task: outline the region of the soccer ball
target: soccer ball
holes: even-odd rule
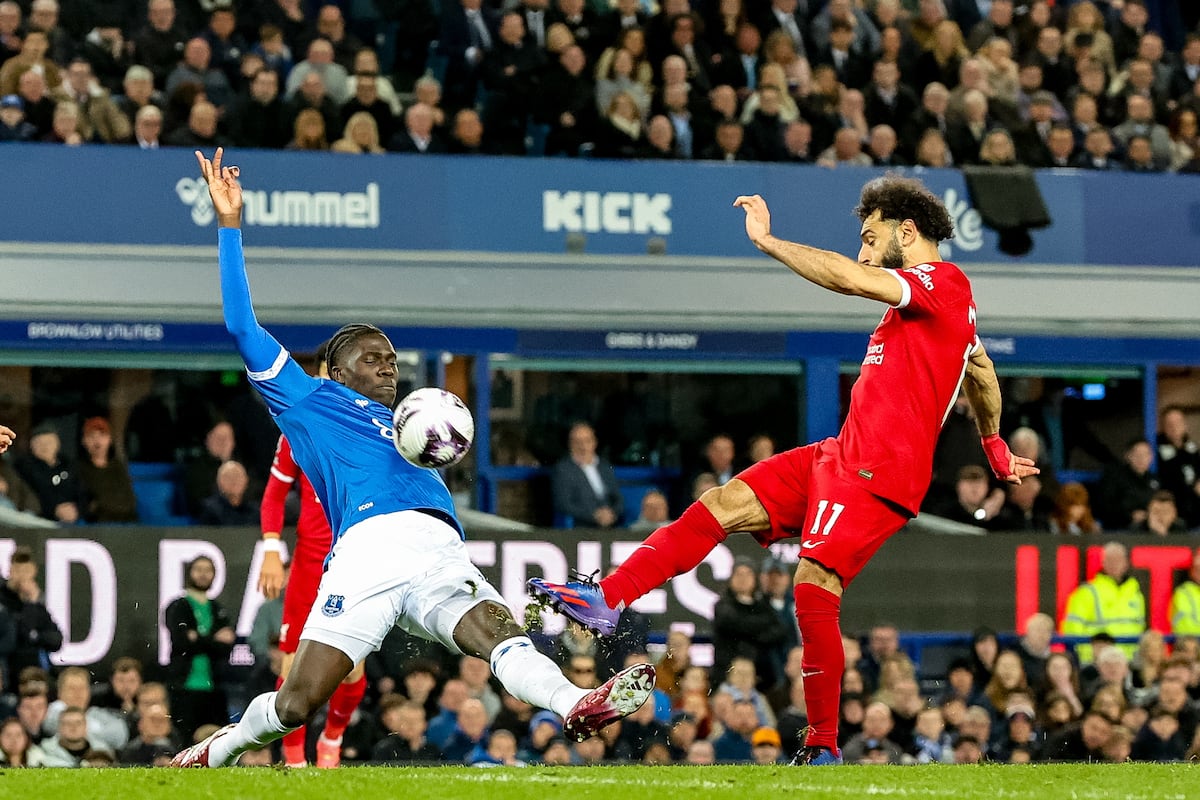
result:
[[[452,393],[435,387],[428,387],[415,390],[402,399],[392,415],[395,434],[395,446],[400,455],[415,466],[429,468],[442,468],[457,463],[469,451],[474,435],[474,422],[470,411],[461,399]]]

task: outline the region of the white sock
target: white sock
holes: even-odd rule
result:
[[[491,655],[491,669],[506,689],[514,696],[536,707],[550,709],[564,719],[568,717],[570,711],[590,690],[581,688],[568,681],[556,664],[537,650],[528,636],[517,636],[504,641],[495,647]]]
[[[213,767],[232,765],[240,755],[248,750],[259,748],[281,737],[293,729],[282,726],[275,708],[277,692],[269,692],[256,697],[251,701],[237,725],[228,733],[214,740],[209,751],[209,765]]]

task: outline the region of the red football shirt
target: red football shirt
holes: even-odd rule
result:
[[[293,459],[291,448],[286,438],[281,436],[279,440],[261,505],[261,528],[264,532],[281,531],[284,523],[284,503],[291,488],[297,481],[300,494],[300,515],[297,525],[297,539],[291,562],[293,576],[299,571],[311,571],[319,577],[323,569],[323,563],[331,548],[332,532],[322,506],[311,484]]]
[[[956,398],[965,373],[967,360],[976,347],[976,312],[969,281],[957,266],[948,262],[935,262],[892,272],[902,284],[903,294],[900,304],[887,310],[870,339],[859,377],[853,386],[847,418],[839,435],[843,475],[873,493],[916,514],[930,484],[934,452],[941,427]]]

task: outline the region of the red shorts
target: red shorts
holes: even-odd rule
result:
[[[293,562],[284,597],[284,605],[279,645],[282,653],[296,653],[301,633],[316,599],[323,570],[323,560],[313,563],[298,557]]]
[[[910,516],[905,510],[842,478],[839,471],[840,450],[837,440],[831,438],[778,454],[752,466],[736,476],[750,486],[768,514],[771,529],[752,534],[764,548],[776,540],[801,536],[801,557],[811,559],[837,574],[846,587],[885,541],[906,524]]]

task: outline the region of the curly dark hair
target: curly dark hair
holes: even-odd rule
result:
[[[918,180],[889,173],[867,183],[863,188],[859,204],[854,211],[860,220],[864,221],[878,210],[883,220],[899,222],[910,218],[924,238],[937,242],[952,238],[954,234],[954,224],[942,201]]]
[[[334,333],[325,345],[324,359],[331,374],[335,364],[341,351],[361,337],[370,334],[385,335],[379,327],[369,324],[359,323],[344,326]]]

